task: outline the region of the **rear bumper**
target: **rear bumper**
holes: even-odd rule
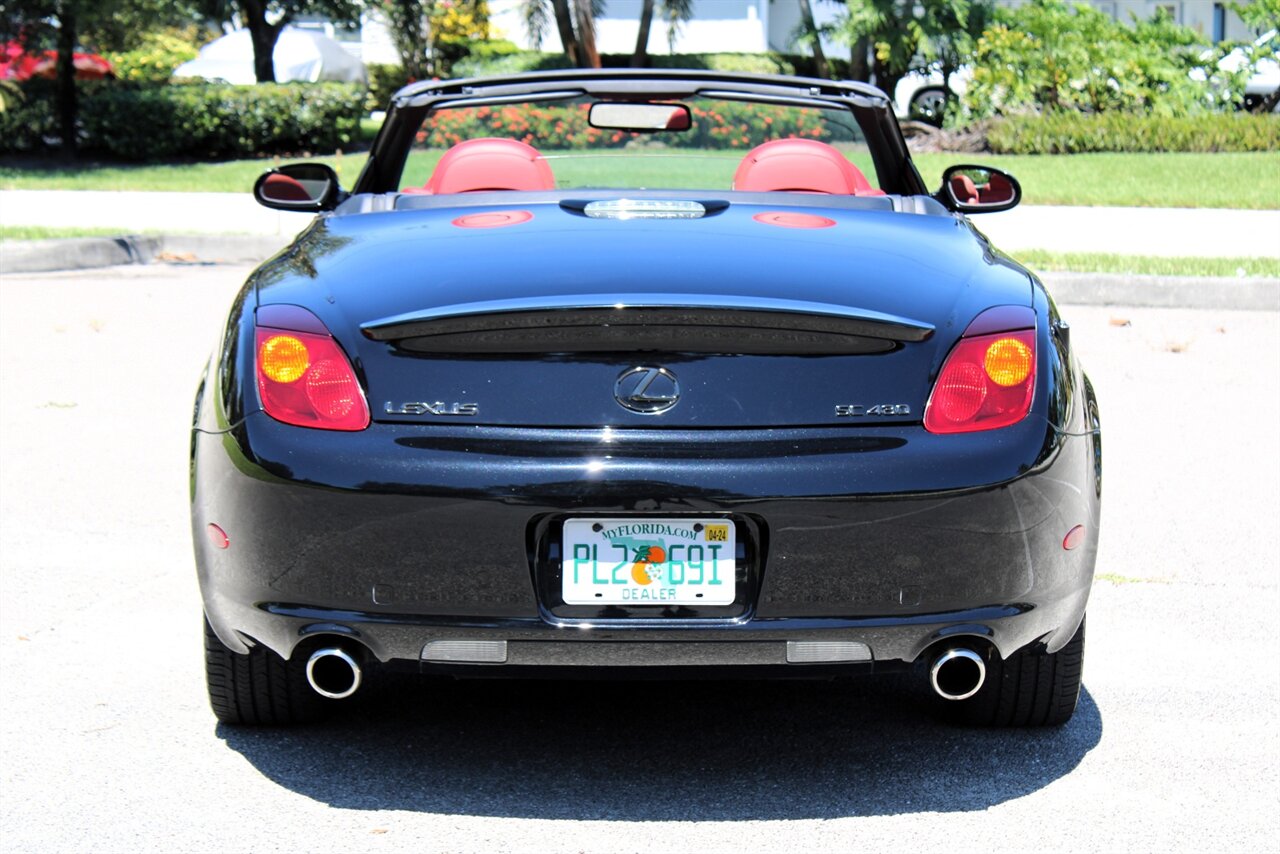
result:
[[[1064,437],[1031,418],[1000,436],[931,436],[915,426],[749,431],[613,431],[500,429],[375,424],[361,434],[341,434],[287,427],[257,412],[230,433],[195,433],[192,512],[199,575],[206,613],[219,637],[235,650],[260,642],[286,657],[316,636],[345,636],[379,662],[516,675],[530,668],[810,668],[811,642],[835,643],[848,667],[911,661],[947,637],[985,637],[1003,656],[1041,639],[1053,650],[1068,641],[1084,613],[1096,554],[1099,485],[1091,436]],[[684,616],[592,617],[563,609],[545,580],[558,520],[593,514],[650,516],[717,515],[736,521],[748,544],[740,559],[749,594],[741,607]],[[440,641],[483,641],[487,664],[439,657]],[[1063,535],[1082,523],[1089,534],[1077,549],[1063,550]],[[204,533],[211,522],[227,532],[231,546],[216,549]]]

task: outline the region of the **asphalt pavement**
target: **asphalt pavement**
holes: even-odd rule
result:
[[[150,266],[0,277],[0,673],[0,848],[17,851],[778,851],[914,850],[1271,851],[1280,835],[1280,635],[1274,630],[1280,609],[1280,395],[1276,394],[1280,312],[1063,306],[1101,400],[1105,453],[1102,543],[1090,610],[1084,693],[1075,719],[1060,730],[1003,732],[949,728],[932,718],[920,683],[877,679],[835,683],[442,683],[405,679],[383,682],[322,727],[250,731],[217,725],[204,697],[199,614],[187,519],[187,433],[194,386],[246,266]]]

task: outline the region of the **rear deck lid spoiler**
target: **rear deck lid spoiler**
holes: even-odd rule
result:
[[[612,297],[590,296],[535,297],[444,306],[371,321],[360,328],[371,340],[392,342],[403,351],[437,354],[650,351],[805,355],[874,353],[892,350],[904,343],[923,341],[935,331],[933,325],[902,317],[844,306],[793,300],[681,294],[649,294]]]

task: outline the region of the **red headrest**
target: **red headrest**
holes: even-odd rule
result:
[[[734,176],[733,190],[758,192],[789,191],[842,194],[881,195],[880,191],[873,188],[861,172],[832,146],[815,140],[793,139],[780,139],[764,143],[751,150],[743,159]]]
[[[267,198],[280,201],[310,202],[312,198],[297,180],[289,176],[278,173],[269,173],[266,178],[263,185],[263,193]]]
[[[482,138],[464,141],[453,146],[442,156],[424,190],[434,194],[446,194],[495,190],[555,190],[555,178],[549,165],[536,149],[520,141],[498,138]]]
[[[963,173],[952,175],[950,179],[953,194],[957,201],[968,204],[977,203],[980,199],[980,193],[972,179]]]

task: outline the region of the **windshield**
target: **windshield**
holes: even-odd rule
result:
[[[556,189],[585,188],[730,190],[745,155],[763,143],[786,138],[820,142],[830,146],[869,179],[868,187],[876,187],[875,173],[864,137],[853,115],[846,110],[799,107],[726,99],[691,98],[682,100],[674,108],[687,107],[688,128],[680,130],[641,131],[600,126],[599,114],[591,114],[592,99],[448,108],[432,111],[422,123],[400,181],[407,192],[419,192],[430,185],[439,160],[451,148],[469,140],[496,138],[512,140],[532,146],[551,172]]]

